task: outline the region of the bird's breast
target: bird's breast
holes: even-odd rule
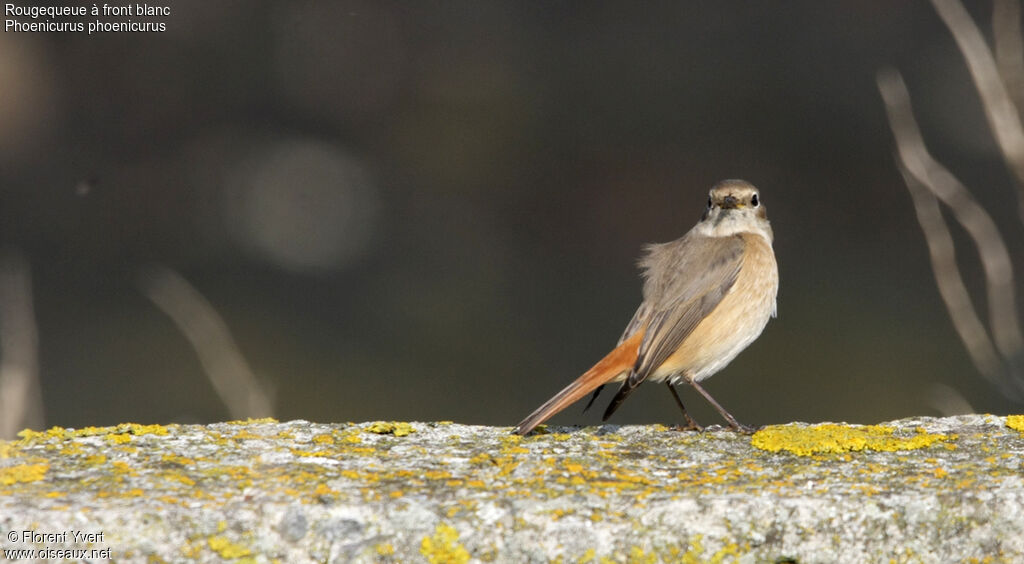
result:
[[[779,281],[777,265],[771,245],[761,235],[740,234],[744,241],[744,248],[741,266],[736,281],[719,303],[694,329],[685,339],[678,350],[665,361],[650,377],[656,381],[679,377],[701,380],[710,376],[723,368],[744,349],[758,337],[774,312]]]

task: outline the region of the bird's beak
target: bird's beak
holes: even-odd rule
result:
[[[724,198],[721,205],[722,209],[734,209],[738,207],[739,201],[738,199],[730,195]]]

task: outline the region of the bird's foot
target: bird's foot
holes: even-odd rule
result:
[[[734,420],[729,422],[734,431],[741,434],[750,435],[754,433],[759,430],[762,426],[752,426],[740,423]]]

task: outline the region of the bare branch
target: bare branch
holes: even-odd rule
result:
[[[1019,0],[994,0],[992,21],[994,35],[995,55],[999,74],[1002,78],[1015,105],[1019,108],[1024,104],[1024,37],[1021,26],[1021,6]]]
[[[1021,396],[1017,391],[1007,389],[1004,376],[1005,369],[984,326],[975,309],[957,266],[953,239],[940,210],[937,198],[902,166],[901,171],[912,198],[918,220],[926,239],[929,250],[932,268],[939,291],[956,330],[964,344],[977,370],[1006,395],[1013,397]]]
[[[878,76],[878,85],[886,106],[889,122],[895,138],[900,159],[907,173],[945,204],[972,238],[977,248],[985,274],[989,311],[989,323],[996,349],[1012,364],[1024,354],[1024,341],[1018,319],[1012,266],[1008,251],[994,222],[963,184],[949,171],[929,154],[913,115],[908,92],[900,74],[892,69],[881,71]],[[1013,377],[1014,386],[1021,387],[1021,379]]]
[[[1001,78],[993,55],[977,26],[959,0],[932,0],[934,7],[954,37],[964,57],[982,101],[986,117],[1005,161],[1016,179],[1018,188],[1018,206],[1022,221],[1024,221],[1024,130],[1021,126],[1019,114]]]
[[[0,438],[14,438],[17,432],[25,427],[40,428],[44,425],[42,396],[38,376],[38,336],[33,304],[31,273],[29,263],[19,254],[11,254],[0,258]]]
[[[963,396],[959,391],[947,385],[939,383],[935,383],[929,386],[926,392],[927,396],[927,403],[937,411],[944,417],[977,413],[974,408]]]
[[[234,341],[225,323],[208,301],[178,273],[166,267],[158,266],[149,269],[140,276],[140,285],[143,292],[149,299],[170,317],[192,345],[214,388],[234,418],[263,417],[273,415],[272,398],[256,378]]]

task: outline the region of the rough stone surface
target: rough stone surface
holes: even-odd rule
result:
[[[36,555],[94,561],[377,562],[656,562],[944,562],[1024,560],[1024,418],[973,416],[907,419],[879,426],[793,424],[768,428],[751,437],[726,431],[682,432],[659,426],[554,427],[524,439],[510,434],[510,429],[439,423],[318,424],[306,422],[249,421],[199,426],[123,426],[25,433],[20,441],[0,442],[0,546],[11,559],[15,549],[50,550]],[[57,555],[54,550],[87,550]]]

